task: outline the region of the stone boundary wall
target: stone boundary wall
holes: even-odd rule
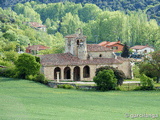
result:
[[[76,86],[76,84],[66,83],[60,83],[52,82],[48,82],[48,84],[47,85],[52,88],[57,88],[58,85],[68,84],[73,86],[79,89],[86,89],[87,90],[92,89],[96,89],[98,87],[96,86],[86,86],[82,85],[84,86],[78,86],[80,85]]]

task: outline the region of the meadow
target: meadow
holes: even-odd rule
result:
[[[33,81],[15,79],[5,78],[0,78],[0,119],[3,120],[129,120],[137,114],[145,114],[149,117],[143,117],[133,118],[136,120],[150,120],[155,116],[154,120],[160,120],[160,91],[114,91],[104,92],[92,91],[76,90],[72,89],[70,90],[54,88],[50,88],[42,84],[33,82]],[[152,117],[148,115],[153,114]]]

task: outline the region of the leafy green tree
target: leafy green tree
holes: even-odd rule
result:
[[[25,78],[29,75],[34,75],[38,73],[39,73],[40,69],[40,63],[35,60],[37,59],[33,56],[29,54],[24,53],[20,55],[19,55],[18,59],[15,63],[19,77],[24,79]]]
[[[130,53],[129,52],[129,48],[125,42],[125,44],[123,48],[121,56],[125,58],[128,58]]]
[[[113,70],[102,70],[104,71],[100,71],[93,79],[96,84],[97,84],[98,90],[105,91],[110,90],[114,90],[117,85],[117,79],[115,77]]]
[[[117,80],[117,85],[122,85],[123,83],[124,78],[126,78],[124,72],[113,67],[107,66],[103,67],[101,67],[96,69],[96,74],[97,76],[99,72],[105,70],[113,70],[115,76]]]
[[[81,21],[86,22],[88,22],[90,20],[95,20],[96,18],[102,10],[97,6],[93,4],[85,4],[85,6],[81,9],[80,9],[78,13]]]
[[[143,74],[148,75],[146,76],[153,77],[151,78],[157,77],[157,84],[160,80],[160,50],[158,51],[154,51],[156,52],[151,53],[151,57],[147,57],[145,58],[143,63],[141,63],[140,68],[140,73]]]
[[[150,90],[154,89],[153,79],[149,77],[148,77],[144,74],[142,74],[140,78],[141,88],[143,90]]]

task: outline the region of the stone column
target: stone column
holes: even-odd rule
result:
[[[79,66],[80,68],[80,81],[84,80],[83,79],[83,67],[85,66]]]
[[[74,81],[73,74],[74,76],[74,73],[73,68],[75,67],[70,67],[71,71],[70,72],[71,76],[71,80]]]
[[[64,67],[61,67],[61,80],[64,80]]]
[[[57,82],[59,82],[59,80],[60,72],[56,72],[57,74]]]

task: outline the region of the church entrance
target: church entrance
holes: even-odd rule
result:
[[[74,69],[74,77],[73,75],[74,79],[73,77],[74,81],[80,81],[80,67],[76,66]]]
[[[64,72],[64,79],[71,79],[71,71],[69,67],[65,67]]]

